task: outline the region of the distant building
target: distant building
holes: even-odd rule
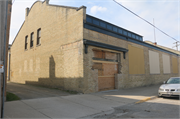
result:
[[[32,5],[31,9],[27,8],[26,11],[25,20],[16,36],[11,48],[11,75],[10,79],[12,82],[33,84],[56,88],[61,88],[65,90],[71,90],[86,93],[96,92],[106,90],[129,88],[154,84],[161,83],[171,77],[179,76],[180,59],[179,54],[163,48],[144,42],[142,36],[135,33],[102,20],[86,14],[86,7],[82,6],[81,8],[53,5],[50,5],[47,0],[43,2],[37,1]]]

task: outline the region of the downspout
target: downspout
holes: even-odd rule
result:
[[[11,52],[9,52],[9,56],[8,69],[8,79],[10,82],[10,64],[11,56]]]
[[[6,36],[7,26],[7,22],[8,8],[8,4],[9,0],[7,0],[6,3],[6,12],[5,23],[5,27],[4,40],[4,71],[3,76],[4,74],[3,79],[3,89],[2,94],[3,92],[2,97],[2,101],[1,114],[1,118],[4,118],[4,100],[5,96],[4,98],[5,92],[5,82],[6,78],[5,80],[6,74],[6,68],[7,70],[6,63]]]

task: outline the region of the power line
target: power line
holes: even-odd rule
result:
[[[179,41],[177,40],[166,33],[158,28],[154,25],[148,21],[138,15],[127,8],[121,4],[119,3],[115,0],[112,0],[116,3],[130,12],[141,19],[149,24],[164,34],[169,37],[176,41]]]

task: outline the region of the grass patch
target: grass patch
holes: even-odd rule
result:
[[[16,95],[12,93],[8,92],[6,92],[6,101],[11,101],[20,100],[20,98]]]

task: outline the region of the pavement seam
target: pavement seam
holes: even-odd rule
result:
[[[28,106],[37,111],[43,115],[51,119],[52,119],[52,118],[38,110],[34,108],[30,105],[29,105],[22,100],[20,100],[21,102]]]
[[[96,109],[92,107],[87,106],[83,104],[70,100],[62,97],[58,97],[64,100],[69,100],[67,101],[71,102],[75,104],[78,104],[89,108],[97,110],[98,109]]]
[[[151,96],[153,97],[148,97],[139,101],[135,102],[135,104],[143,103],[144,102],[155,99],[158,97],[156,96]]]

